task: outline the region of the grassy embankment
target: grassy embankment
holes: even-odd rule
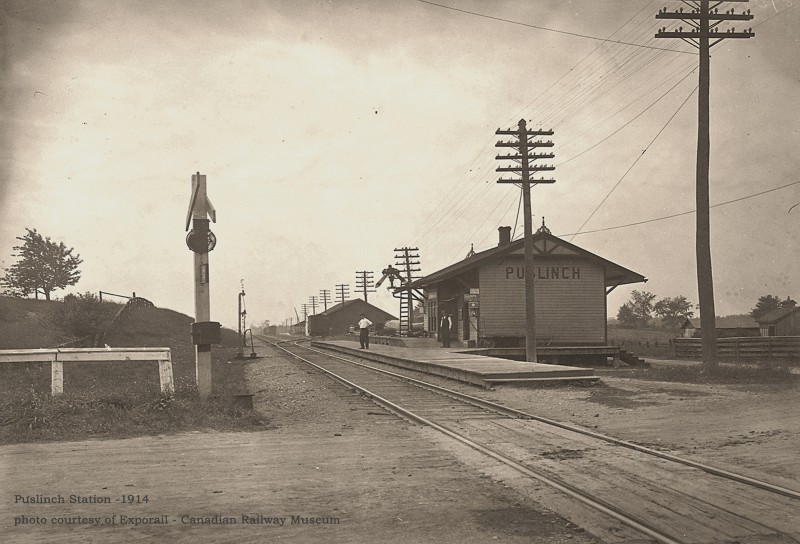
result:
[[[800,361],[786,360],[763,361],[755,360],[721,360],[715,370],[705,370],[699,361],[686,361],[681,364],[659,364],[651,359],[652,368],[637,368],[603,371],[604,375],[622,375],[633,378],[688,383],[750,384],[756,383],[795,387],[800,383],[800,375],[792,373],[792,368],[797,366]],[[674,350],[670,340],[676,337],[676,333],[663,329],[628,329],[610,326],[608,330],[609,342],[643,357],[674,359]]]
[[[50,395],[50,364],[0,364],[0,443],[9,443],[48,440],[73,440],[89,438],[118,438],[192,430],[253,430],[266,428],[264,418],[256,413],[237,407],[232,396],[243,391],[245,387],[242,365],[228,363],[238,352],[238,334],[223,329],[223,344],[213,348],[212,374],[214,399],[201,405],[194,384],[194,351],[189,333],[191,318],[173,311],[161,309],[136,309],[123,321],[107,331],[106,342],[113,347],[170,347],[176,388],[175,394],[167,396],[160,393],[157,363],[68,363],[64,365],[64,394],[54,397]],[[53,324],[56,305],[61,303],[0,297],[0,349],[54,347],[70,339]]]

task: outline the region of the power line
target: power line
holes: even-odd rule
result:
[[[621,183],[627,175],[645,154],[660,135],[688,101],[697,89],[699,86],[698,84],[686,98],[649,143],[639,156],[635,160],[619,180],[591,213],[578,230],[578,233],[572,235],[572,237],[580,233],[583,228]]]
[[[484,14],[483,14],[432,2],[428,0],[417,0],[418,2],[475,16],[522,26],[550,32],[607,42],[644,48],[688,54],[697,54],[693,52],[645,45],[615,40],[609,40],[605,38],[567,31],[549,28],[545,27]]]
[[[793,4],[786,8],[787,9],[782,10],[767,18],[752,26],[754,27],[751,28],[755,28],[781,15],[788,11],[797,5],[798,4]]]
[[[570,75],[572,72],[588,58],[594,54],[602,46],[609,41],[610,37],[616,34],[649,6],[654,0],[651,0],[646,4],[637,12],[633,15],[607,38],[603,40],[603,42],[597,45],[593,50],[588,53],[570,69],[562,75],[536,97],[532,100],[507,122],[508,125],[521,116],[523,112],[539,99],[541,98],[563,79]],[[586,69],[587,68],[583,68],[582,71]]]
[[[560,163],[559,166],[563,165],[579,157],[595,148],[615,135],[638,118],[645,113],[659,102],[693,73],[696,69],[689,72],[669,89],[638,114],[634,117],[607,136],[583,151]]]
[[[559,235],[561,237],[572,236],[572,237],[583,234],[595,233],[641,225],[660,221],[691,214],[696,213],[696,209],[688,211],[636,222],[593,230],[581,231],[574,233]],[[742,197],[714,204],[709,206],[711,208],[719,207],[746,200],[772,192],[784,189],[788,187],[800,184],[800,180],[794,182],[770,189]]]
[[[423,228],[421,235],[421,244],[432,236],[436,236],[438,240],[442,240],[440,233],[448,228],[456,221],[458,217],[474,206],[474,202],[483,199],[488,188],[486,184],[472,184],[462,198],[452,200],[442,212],[436,214],[434,218]],[[568,97],[573,90],[578,90],[580,95],[584,91],[579,82],[586,79],[585,72],[590,71],[594,74],[598,69],[591,67],[599,62],[601,67],[608,64],[609,60],[590,61],[587,66],[576,72],[575,70],[603,46],[599,44],[592,52],[585,56],[560,77],[535,99],[522,109],[527,110],[534,102],[544,99],[541,109],[552,111],[552,107],[548,108],[545,103],[551,101],[549,97],[545,98],[549,91],[567,77],[577,81],[569,83],[570,89],[565,93]],[[652,0],[645,7],[631,17],[611,34],[609,38],[603,39],[604,43],[609,41],[610,37],[617,34],[652,2]],[[480,153],[472,162],[469,172],[476,168],[481,156]],[[602,76],[606,78],[620,70],[619,66]],[[641,70],[640,65],[632,70],[627,66],[624,71],[636,73]],[[563,103],[555,108],[568,111],[575,108],[564,107]],[[481,180],[485,175],[476,172],[474,176]],[[589,105],[585,100],[581,100],[583,109]],[[565,92],[559,92],[557,96],[564,98]],[[641,24],[637,26],[641,28],[652,26]],[[461,176],[462,179],[470,175],[466,173]],[[635,33],[633,29],[624,35]],[[657,56],[665,53],[656,51]],[[636,102],[638,98],[629,104],[630,105]],[[607,92],[602,95],[607,97]],[[623,50],[628,48],[623,46]],[[671,79],[673,75],[666,79]],[[488,168],[478,170],[488,170]],[[652,62],[652,58],[648,63]]]

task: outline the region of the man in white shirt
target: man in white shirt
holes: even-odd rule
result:
[[[358,322],[359,332],[360,349],[369,349],[369,327],[374,324],[362,313]]]

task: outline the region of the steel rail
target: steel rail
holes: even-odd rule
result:
[[[323,354],[342,361],[405,380],[427,389],[455,398],[459,400],[515,418],[532,420],[611,443],[626,448],[698,469],[710,474],[791,498],[800,500],[800,492],[750,477],[680,457],[606,435],[540,416],[514,409],[466,394],[455,391],[406,376],[367,365],[306,346],[294,344],[298,347],[311,351]]]
[[[361,386],[315,363],[296,354],[277,343],[272,343],[275,347],[282,350],[291,356],[313,367],[348,387],[364,394],[377,404],[405,419],[430,427],[532,478],[537,480],[630,527],[664,544],[682,544],[682,542],[674,539],[648,524],[601,500],[562,481],[539,472],[439,424],[433,422],[376,394]],[[328,353],[312,350],[323,355],[330,356]],[[297,345],[301,348],[310,349]]]

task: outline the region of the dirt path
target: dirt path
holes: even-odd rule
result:
[[[280,358],[265,358],[247,365],[246,374],[255,392],[255,407],[269,418],[274,428],[260,433],[196,433],[117,440],[0,446],[0,524],[14,542],[133,542],[147,538],[176,542],[441,542],[445,543],[524,542],[594,542],[579,528],[465,464],[421,428],[410,426],[352,393],[343,393],[339,385]],[[43,498],[64,497],[64,504],[40,504]],[[73,494],[91,502],[69,503]]]

